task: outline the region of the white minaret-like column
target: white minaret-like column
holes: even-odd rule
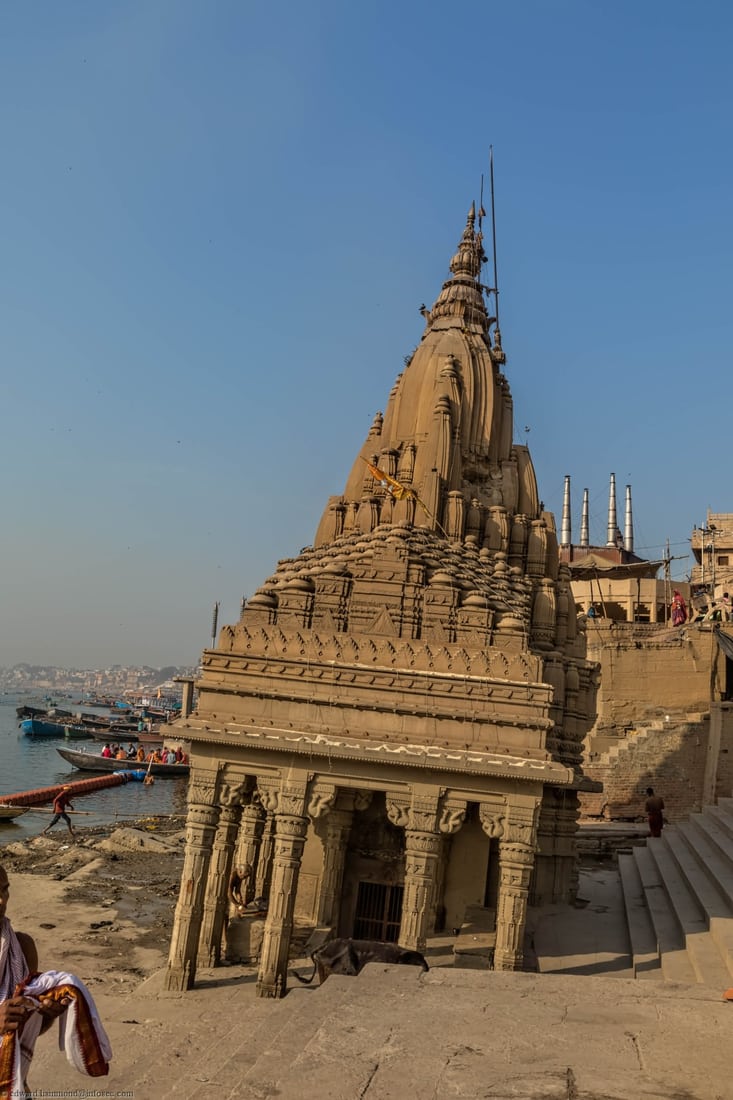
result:
[[[564,481],[564,492],[560,541],[560,545],[564,547],[570,546],[572,541],[571,518],[570,481],[570,476],[566,475]]]
[[[632,513],[631,486],[626,484],[625,507],[624,549],[632,554],[634,547],[633,520]]]
[[[589,540],[589,491],[586,487],[583,492],[583,498],[580,533],[580,546],[587,549],[590,545]]]
[[[615,548],[616,544],[617,519],[615,473],[610,473],[610,480],[609,501],[607,530],[607,542],[605,546]]]

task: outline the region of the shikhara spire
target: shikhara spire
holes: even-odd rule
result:
[[[430,310],[421,308],[427,324],[420,343],[391,392],[383,419],[377,416],[354,464],[343,495],[331,498],[317,531],[316,547],[354,531],[368,532],[383,523],[408,523],[446,533],[451,539],[471,538],[481,544],[492,541],[492,525],[504,526],[497,509],[507,517],[520,513],[528,523],[540,519],[540,510],[535,475],[527,447],[513,443],[513,408],[509,386],[501,370],[505,356],[491,330],[494,319],[488,312],[480,279],[484,253],[481,233],[476,231],[476,211],[472,203],[459,244],[449,264],[451,273]],[[365,464],[370,464],[412,491],[397,500],[393,494],[377,493],[378,484]]]

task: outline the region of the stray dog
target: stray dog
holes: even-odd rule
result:
[[[347,939],[339,938],[331,941],[311,954],[314,967],[313,972],[309,978],[303,978],[293,970],[294,977],[304,984],[310,984],[318,971],[319,985],[323,983],[330,974],[357,976],[367,963],[378,962],[420,966],[424,972],[430,968],[423,955],[419,952],[401,947],[395,944],[376,941]]]

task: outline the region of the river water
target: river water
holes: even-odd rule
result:
[[[41,701],[27,697],[1,696],[0,701],[0,802],[5,795],[91,777],[91,773],[77,771],[57,754],[57,747],[85,748],[89,751],[101,751],[102,743],[60,739],[39,739],[25,736],[19,726],[15,708],[22,703],[43,706]],[[123,824],[147,815],[180,814],[181,829],[185,822],[187,780],[156,777],[154,784],[148,786],[138,781],[75,798],[72,802],[76,810],[86,811],[85,815],[71,816],[77,825]],[[50,820],[48,813],[33,809],[10,822],[0,822],[0,847],[13,841],[38,834]],[[59,706],[71,711],[82,708],[59,699]],[[54,828],[54,832],[66,833],[66,825],[60,821]],[[91,707],[84,706],[84,711],[92,711]]]

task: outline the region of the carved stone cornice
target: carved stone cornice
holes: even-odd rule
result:
[[[439,681],[441,672],[462,674],[496,681],[496,690],[500,691],[507,680],[523,683],[540,681],[538,658],[525,650],[507,653],[494,646],[469,647],[457,642],[439,642],[405,638],[372,637],[314,630],[283,630],[273,625],[246,626],[241,621],[229,634],[222,633],[221,648],[207,653],[200,687],[208,689],[215,686],[217,674],[227,674],[236,662],[237,673],[276,674],[271,690],[261,685],[260,694],[280,697],[285,685],[306,675],[310,679],[321,679],[332,688],[346,677],[349,686],[363,682],[367,685],[375,673],[366,671],[365,666],[380,673],[406,677],[403,687],[409,690],[409,677],[429,669]],[[502,596],[512,602],[521,621],[529,621],[529,596],[519,583],[515,589],[502,590]],[[495,576],[489,572],[485,585],[477,584],[476,589],[489,599],[497,597]],[[466,692],[482,690],[468,683]]]

